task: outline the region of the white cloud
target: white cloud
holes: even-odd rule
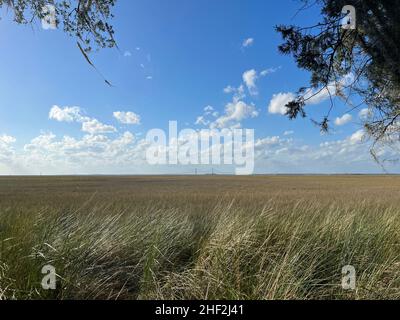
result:
[[[1,135],[0,136],[0,174],[1,172],[1,165],[8,165],[14,161],[15,153],[13,146],[13,145],[16,141],[16,138],[13,137],[5,134]]]
[[[205,107],[204,110],[206,113],[210,113],[215,110],[214,109],[212,106],[211,106],[209,105]]]
[[[16,138],[13,137],[8,135],[2,134],[4,135],[0,135],[0,145],[9,145],[16,142]]]
[[[87,132],[91,134],[110,133],[117,132],[116,128],[110,125],[107,125],[102,123],[96,119],[92,119],[82,123],[82,130],[83,132]]]
[[[359,130],[342,140],[330,141],[323,142],[318,145],[312,145],[304,144],[297,140],[282,138],[278,136],[264,138],[257,140],[255,145],[256,167],[260,172],[285,173],[357,173],[380,172],[381,170],[378,165],[374,162],[369,153],[369,145],[364,143],[365,131]],[[394,153],[388,148],[380,152],[389,157]]]
[[[256,70],[252,69],[244,72],[242,77],[244,82],[246,85],[250,93],[250,94],[255,95],[258,93],[256,82],[257,78],[258,78]]]
[[[274,94],[270,102],[268,107],[268,111],[273,114],[278,114],[285,115],[287,110],[286,104],[296,99],[297,95],[292,92],[280,93]],[[332,95],[331,87],[328,89],[324,89],[320,91],[316,91],[312,89],[307,90],[304,95],[304,98],[307,100],[306,103],[308,105],[318,104],[325,100],[329,98],[329,91]]]
[[[41,20],[41,24],[43,29],[46,30],[55,30],[57,29],[56,10],[54,6],[49,4],[42,6],[42,13],[44,16]]]
[[[338,126],[342,126],[349,123],[350,121],[351,123],[352,117],[350,114],[346,114],[341,117],[336,118],[335,121],[335,125]]]
[[[286,136],[293,135],[294,133],[294,131],[285,131],[284,134]]]
[[[227,104],[225,108],[225,113],[220,117],[215,120],[210,127],[217,128],[239,127],[241,126],[240,122],[245,119],[257,117],[259,114],[254,105],[247,104],[242,101],[236,101],[235,98],[232,102]]]
[[[78,139],[69,136],[57,137],[52,133],[44,133],[33,139],[22,150],[14,151],[11,147],[4,149],[3,142],[8,145],[14,142],[16,138],[6,135],[0,136],[0,173],[33,173],[60,174],[77,173],[90,174],[106,172],[110,173],[125,174],[143,172],[154,173],[154,168],[142,169],[146,165],[145,156],[148,143],[144,140],[136,140],[135,136],[128,131],[114,138],[99,134],[87,134]],[[256,173],[320,173],[380,172],[380,167],[375,164],[369,154],[369,145],[363,143],[365,135],[364,130],[358,130],[343,140],[327,141],[317,145],[305,144],[289,137],[271,136],[261,137],[255,141]],[[387,157],[393,156],[391,149],[379,150],[380,155]],[[177,171],[188,169],[181,167],[175,167]]]
[[[113,140],[103,135],[86,135],[80,140],[69,136],[65,136],[60,140],[56,140],[57,137],[52,133],[43,134],[33,139],[29,144],[25,145],[24,149],[31,154],[40,154],[48,156],[53,159],[57,158],[70,157],[75,158],[81,156],[97,158],[103,156],[105,160],[111,156],[113,150],[126,146],[134,142],[135,138],[133,134],[129,132],[125,132],[125,133]],[[106,153],[110,153],[107,156]]]
[[[228,86],[225,88],[224,89],[224,93],[229,94],[233,93],[234,95],[233,99],[236,101],[238,101],[245,98],[245,89],[243,84],[236,88],[232,86]]]
[[[203,110],[203,115],[197,117],[196,122],[195,120],[195,125],[201,125],[208,126],[211,122],[213,119],[211,118],[217,118],[219,114],[211,105],[207,105]]]
[[[212,106],[208,106],[204,108],[204,115],[206,116],[210,116],[210,115],[215,118],[219,116],[219,112],[215,110]]]
[[[49,113],[49,119],[55,120],[61,122],[77,122],[82,123],[82,131],[87,132],[91,134],[106,133],[112,133],[117,131],[115,127],[101,123],[99,120],[82,115],[82,110],[78,107],[67,107],[61,108],[56,105],[54,105],[51,109]]]
[[[315,105],[320,103],[332,97],[332,98],[340,94],[341,89],[345,86],[351,84],[354,80],[354,76],[351,74],[347,74],[340,79],[337,83],[332,82],[328,84],[325,88],[319,89],[310,89],[303,95],[306,100],[306,104],[311,105]]]
[[[131,57],[132,55],[132,53],[131,52],[127,50],[127,51],[124,52],[124,57]]]
[[[365,120],[369,118],[372,114],[372,112],[367,108],[365,108],[361,110],[358,115],[360,119]]]
[[[229,85],[230,86],[225,87],[223,91],[225,92],[223,93],[229,94],[235,92],[236,88],[233,87]]]
[[[268,109],[269,113],[274,114],[278,114],[285,115],[287,111],[287,109],[286,104],[295,99],[296,95],[294,93],[288,92],[286,93],[282,93],[274,94],[269,104]]]
[[[352,135],[349,139],[349,141],[353,144],[359,143],[363,141],[365,139],[366,135],[364,131],[364,130],[361,129],[352,134]]]
[[[85,116],[84,118],[81,113],[81,109],[78,107],[68,107],[60,108],[59,106],[55,105],[51,108],[51,109],[49,113],[49,119],[55,120],[61,122],[69,122],[80,121],[85,120]]]
[[[277,72],[281,67],[277,67],[275,68],[270,68],[263,70],[260,72],[260,76],[264,77],[270,74]]]
[[[210,124],[210,121],[208,120],[203,116],[198,116],[200,117],[197,117],[195,124],[196,125],[202,125],[206,126]]]
[[[268,109],[269,113],[285,115],[287,111],[286,104],[296,99],[297,95],[292,92],[288,92],[284,93],[280,93],[274,94],[269,104]],[[328,89],[324,89],[320,91],[317,91],[310,89],[304,94],[304,98],[307,100],[306,103],[307,105],[318,104],[325,100],[329,98],[329,93],[332,88]]]
[[[316,105],[332,97],[332,98],[340,94],[342,87],[348,85],[353,82],[354,78],[353,74],[348,74],[341,79],[337,84],[333,83],[328,84],[325,88],[319,89],[309,89],[303,94],[305,101],[306,105]],[[290,92],[282,93],[274,94],[269,106],[270,113],[280,114],[284,115],[286,112],[285,104],[297,98],[297,94]],[[282,101],[286,103],[282,106]]]
[[[113,139],[103,135],[96,135],[88,134],[79,139],[68,136],[57,138],[53,133],[45,133],[31,140],[31,142],[25,145],[18,158],[14,157],[15,165],[25,169],[25,171],[38,174],[41,171],[53,174],[76,173],[82,173],[86,174],[110,172],[123,173],[129,170],[135,170],[139,164],[144,164],[146,147],[147,145],[145,141],[137,141],[132,133],[126,132]]]
[[[244,40],[242,44],[243,49],[244,48],[252,46],[254,43],[254,39],[252,38],[248,38]]]
[[[49,149],[49,146],[56,137],[53,133],[49,132],[50,133],[44,133],[37,137],[31,140],[31,143],[24,146],[24,150],[27,151],[31,151],[38,148],[47,149]]]
[[[278,136],[271,136],[273,137],[268,137],[260,139],[258,139],[255,143],[255,148],[259,150],[261,148],[267,146],[271,146],[275,145],[282,144],[283,141],[289,141],[287,140],[283,140]]]
[[[136,114],[133,112],[127,112],[117,111],[113,113],[114,118],[115,118],[120,122],[124,124],[137,125],[139,125],[141,120],[140,116]]]

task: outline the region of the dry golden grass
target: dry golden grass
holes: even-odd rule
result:
[[[262,176],[250,177],[194,176],[112,177],[100,176],[96,177],[0,177],[0,299],[150,299],[400,299],[400,176]],[[42,265],[55,265],[59,277],[56,291],[45,291],[40,287]],[[341,288],[341,268],[346,265],[353,265],[357,271],[357,287],[355,291],[346,291]]]

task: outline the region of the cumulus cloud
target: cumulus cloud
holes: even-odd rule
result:
[[[132,55],[132,53],[131,52],[127,50],[127,51],[124,52],[124,57],[131,57]]]
[[[349,74],[342,77],[338,83],[330,83],[325,87],[321,89],[309,89],[304,93],[304,97],[306,105],[316,105],[330,98],[336,96],[341,95],[341,89],[345,86],[351,84],[354,80],[354,75]],[[285,105],[289,102],[296,99],[297,95],[292,92],[287,92],[285,93],[280,93],[274,94],[271,100],[268,108],[270,113],[279,114],[285,115],[286,109]],[[286,103],[282,106],[281,102],[285,102]]]
[[[228,85],[230,86],[225,87],[223,91],[225,92],[223,93],[229,94],[235,92],[236,88],[232,87],[234,86]]]
[[[2,134],[4,135],[0,135],[0,145],[9,145],[16,142],[16,138],[13,137],[8,135]]]
[[[13,137],[5,134],[1,135],[0,136],[0,164],[8,164],[12,162],[13,162],[15,155],[14,148],[13,150],[13,145],[16,141],[16,138]]]
[[[369,118],[372,114],[371,110],[367,108],[365,108],[361,110],[360,111],[358,115],[361,120],[365,120]]]
[[[69,158],[70,157],[75,158],[80,156],[97,158],[100,157],[108,158],[112,155],[116,155],[112,151],[128,145],[135,141],[134,135],[130,132],[126,132],[115,139],[111,139],[106,136],[98,134],[96,135],[89,134],[84,136],[79,140],[69,136],[65,136],[58,140],[56,136],[52,133],[45,133],[31,140],[29,144],[25,145],[24,149],[32,155],[39,154],[49,157],[53,159]]]
[[[293,93],[289,92],[285,93],[280,93],[274,94],[269,104],[268,109],[269,113],[274,114],[278,114],[285,115],[287,111],[287,109],[286,104],[295,99],[296,97],[297,96]]]
[[[295,93],[291,92],[284,92],[286,93],[281,92],[273,95],[268,107],[268,111],[272,114],[278,114],[285,115],[287,111],[286,104],[294,100],[298,97]],[[332,88],[328,89],[324,89],[320,91],[310,89],[305,92],[304,96],[307,105],[315,105],[320,103],[329,98],[330,94],[332,95],[333,91],[329,91],[334,89]]]
[[[126,132],[114,138],[99,134],[97,135],[87,134],[80,138],[76,138],[68,136],[58,137],[52,133],[44,133],[33,139],[19,152],[18,156],[13,159],[14,165],[23,168],[24,172],[37,174],[43,172],[50,174],[60,174],[81,173],[86,174],[103,173],[107,172],[112,173],[120,173],[137,172],[135,168],[145,164],[145,151],[148,145],[147,141],[139,140],[139,142],[131,132]],[[3,170],[0,165],[0,172]]]
[[[133,112],[129,112],[117,111],[113,113],[114,118],[115,118],[120,122],[124,124],[135,125],[139,125],[141,120],[141,117],[135,113]]]
[[[313,145],[305,144],[298,140],[276,136],[262,138],[257,140],[255,145],[256,163],[256,171],[260,172],[283,173],[347,173],[352,172],[357,173],[380,172],[381,168],[374,162],[369,153],[369,144],[365,143],[365,131],[359,130],[341,140],[323,142],[318,145]],[[380,155],[387,157],[393,156],[394,151],[389,148],[380,150]]]
[[[16,139],[8,135],[0,135],[0,173],[11,172],[12,168],[19,168],[17,172],[36,173],[42,172],[54,174],[73,173],[134,173],[137,168],[146,165],[145,156],[149,143],[143,139],[138,141],[132,133],[126,132],[113,138],[100,134],[87,134],[80,138],[65,136],[58,137],[49,131],[34,138],[19,151],[12,150],[11,146]],[[362,129],[341,140],[327,141],[317,145],[306,144],[300,140],[285,136],[265,136],[255,140],[255,154],[256,172],[263,173],[329,173],[352,172],[379,172],[380,168],[374,163],[369,154],[369,146],[364,141],[365,133]],[[390,149],[380,151],[379,155],[391,157]],[[147,172],[153,172],[151,168]]]
[[[229,94],[233,94],[233,98],[236,102],[237,101],[244,99],[246,95],[245,94],[245,88],[243,84],[236,88],[232,86],[228,86],[225,88],[224,89],[224,93]]]
[[[260,74],[261,77],[264,77],[270,74],[277,72],[281,67],[275,67],[277,68],[272,67],[274,68],[269,68],[261,71]]]
[[[102,123],[96,119],[92,119],[82,123],[82,131],[85,132],[92,134],[108,133],[112,133],[117,131],[115,127],[108,125]]]
[[[244,40],[242,44],[242,47],[245,48],[252,46],[254,43],[254,38],[248,38]]]
[[[254,105],[250,104],[246,104],[246,103],[242,101],[238,101],[234,100],[226,105],[225,109],[225,113],[215,120],[211,125],[211,127],[216,128],[241,127],[240,122],[245,119],[257,117],[259,114]]]
[[[44,30],[55,30],[57,29],[56,10],[54,6],[49,4],[42,6],[42,14],[44,14],[44,16],[41,20],[41,25]]]
[[[298,141],[292,140],[280,144],[273,150],[269,149],[267,153],[268,157],[264,157],[268,164],[278,167],[278,171],[305,173],[347,173],[352,172],[356,173],[371,172],[379,172],[380,168],[374,162],[369,153],[369,145],[365,143],[364,139],[365,133],[361,130],[356,132],[344,139],[340,140],[322,142],[318,145],[312,145],[302,144]],[[389,155],[390,150],[385,150],[384,153]]]
[[[364,130],[361,129],[357,131],[350,136],[349,141],[353,144],[360,143],[365,139],[366,135]]]
[[[306,100],[306,104],[311,105],[315,105],[320,103],[330,98],[330,97],[334,97],[343,93],[341,91],[344,86],[350,85],[354,80],[354,75],[350,74],[347,74],[340,79],[337,83],[331,82],[325,87],[321,89],[308,89],[304,95],[304,97]]]
[[[32,139],[30,143],[24,146],[24,150],[27,151],[32,151],[39,148],[42,149],[50,149],[49,146],[50,146],[52,142],[56,137],[53,133],[49,132],[50,133],[44,133]]]
[[[331,96],[329,95],[335,95],[335,92],[333,86],[331,89],[328,85],[328,87],[321,90],[317,90],[311,89],[307,90],[304,96],[305,100],[306,100],[306,104],[311,105],[319,104],[320,103],[326,100]]]
[[[51,109],[49,113],[49,119],[55,120],[61,122],[77,122],[82,123],[82,131],[87,132],[92,134],[103,133],[112,133],[117,131],[115,127],[101,123],[99,120],[82,115],[82,110],[78,107],[66,107],[62,108],[56,105],[54,105]]]
[[[224,114],[220,114],[213,109],[205,110],[206,111],[205,115],[211,114],[217,119],[209,124],[211,128],[234,128],[241,127],[241,121],[250,118],[256,118],[259,114],[254,104],[245,102],[246,95],[245,92],[245,85],[251,95],[257,95],[257,90],[256,81],[258,77],[256,70],[252,69],[244,72],[242,76],[243,83],[238,87],[234,87],[230,85],[224,88],[224,92],[228,94],[233,94],[232,101],[225,106]],[[204,118],[198,118],[196,122],[204,124]]]
[[[278,136],[273,136],[271,137],[267,137],[260,139],[256,140],[255,145],[256,150],[260,150],[262,148],[266,146],[281,145],[281,146],[290,140],[283,139]]]
[[[348,114],[346,114],[341,117],[337,117],[335,120],[335,125],[338,126],[342,126],[349,123],[352,119],[352,115]]]
[[[247,87],[251,95],[256,95],[258,92],[256,84],[257,77],[258,78],[256,70],[252,69],[251,70],[245,71],[242,76],[243,80],[243,81]]]
[[[215,109],[211,106],[209,105],[204,108],[204,112],[209,113],[213,112],[214,110]]]
[[[196,125],[202,125],[206,126],[210,124],[210,121],[205,118],[205,116],[201,116],[197,117],[195,124]]]
[[[82,121],[86,119],[86,118],[82,116],[81,110],[80,108],[75,106],[73,107],[66,107],[62,108],[56,105],[54,105],[50,110],[49,115],[49,119],[55,120],[61,122],[67,122]]]
[[[270,102],[268,107],[268,111],[273,114],[278,114],[285,115],[287,111],[286,104],[296,99],[297,95],[292,92],[288,92],[284,93],[280,93],[274,94]],[[314,89],[310,89],[304,94],[304,98],[307,100],[306,103],[308,105],[318,104],[325,100],[329,98],[330,89],[324,89],[320,91],[312,90]]]
[[[211,105],[207,105],[203,110],[203,115],[197,117],[196,122],[195,120],[195,125],[199,125],[208,126],[213,120],[219,116],[219,114]]]

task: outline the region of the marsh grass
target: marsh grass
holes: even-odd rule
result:
[[[197,204],[194,198],[187,194],[173,196],[186,201],[172,203],[170,198],[154,197],[153,201],[132,200],[123,203],[94,195],[79,203],[54,203],[24,206],[20,202],[8,206],[0,205],[0,299],[400,299],[400,207],[371,201],[344,202],[301,199],[287,201],[274,197],[246,202],[240,197],[221,195],[209,199],[206,206]],[[57,290],[47,292],[41,288],[41,267],[52,264],[57,270]],[[342,266],[353,265],[357,272],[356,291],[342,290]]]

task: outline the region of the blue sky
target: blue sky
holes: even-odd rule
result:
[[[337,120],[330,135],[322,135],[309,119],[290,121],[280,113],[284,102],[300,87],[308,83],[309,75],[295,66],[291,57],[279,55],[277,48],[281,40],[273,27],[278,24],[311,25],[320,18],[317,8],[295,15],[301,4],[297,1],[191,0],[153,0],[133,1],[119,0],[115,8],[113,22],[120,51],[113,49],[105,49],[90,55],[97,67],[115,87],[106,86],[97,72],[86,63],[72,38],[57,30],[43,30],[39,24],[34,26],[19,26],[12,22],[10,14],[3,11],[0,23],[0,88],[0,174],[177,173],[186,173],[194,168],[178,167],[152,167],[140,162],[144,136],[152,128],[168,129],[168,121],[177,120],[181,128],[199,129],[212,126],[222,127],[237,126],[254,129],[256,137],[256,173],[364,173],[381,172],[381,168],[370,159],[368,145],[361,143],[360,110],[347,114],[347,107],[340,103],[332,117]],[[310,115],[317,119],[324,115],[330,103],[322,94],[309,108]],[[207,173],[209,168],[199,168]]]

